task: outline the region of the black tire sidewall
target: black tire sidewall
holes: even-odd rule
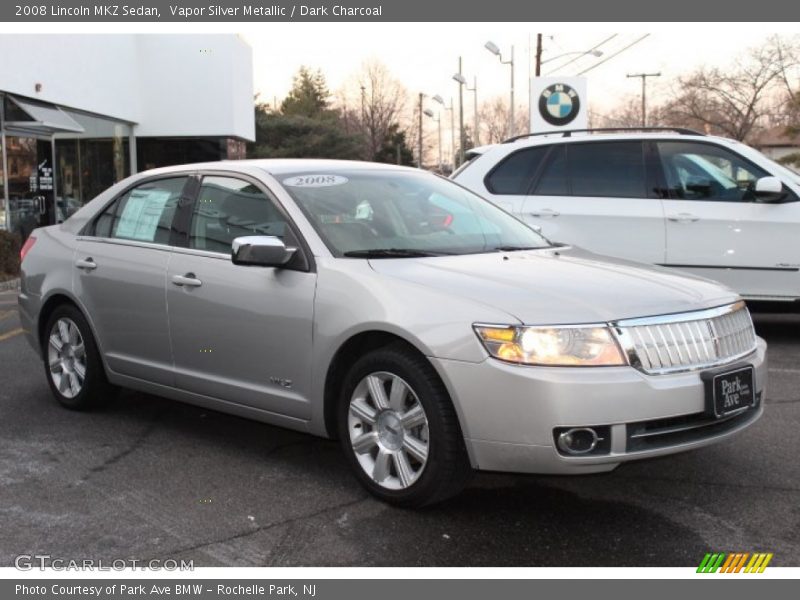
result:
[[[356,477],[372,494],[389,503],[409,507],[419,507],[443,496],[441,488],[442,482],[449,479],[442,473],[453,466],[445,464],[448,456],[465,457],[458,454],[465,453],[459,427],[458,436],[448,435],[447,419],[456,419],[451,400],[434,369],[423,356],[415,356],[412,352],[401,347],[391,346],[368,353],[356,361],[345,376],[337,409],[338,434],[346,457]],[[357,459],[351,445],[348,424],[349,405],[352,394],[359,382],[369,374],[381,371],[391,373],[400,377],[411,387],[422,405],[428,420],[429,453],[423,473],[415,483],[403,490],[392,490],[381,487],[366,474]]]
[[[47,321],[43,335],[42,344],[43,360],[47,381],[52,393],[61,405],[72,410],[85,410],[102,405],[107,401],[110,390],[106,380],[104,370],[93,334],[88,322],[80,310],[70,304],[66,304],[56,308],[50,315]],[[57,321],[63,318],[67,318],[74,322],[78,329],[83,340],[86,354],[86,373],[81,391],[73,398],[65,397],[57,388],[50,373],[48,356],[49,352],[49,338]]]

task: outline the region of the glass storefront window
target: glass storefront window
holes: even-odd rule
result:
[[[68,217],[84,204],[115,183],[130,175],[130,161],[129,138],[132,129],[129,124],[111,119],[64,109],[67,114],[84,128],[84,132],[80,134],[59,133],[55,135],[57,172],[57,203],[63,214],[62,218]]]

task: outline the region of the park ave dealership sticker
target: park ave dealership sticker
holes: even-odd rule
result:
[[[575,89],[568,85],[558,83],[547,87],[542,92],[539,98],[538,107],[541,116],[548,124],[559,126],[565,125],[573,121],[580,111],[580,98]]]

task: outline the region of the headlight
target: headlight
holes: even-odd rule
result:
[[[475,330],[487,351],[493,356],[505,361],[534,365],[557,366],[619,366],[628,364],[609,328],[605,327],[525,327],[476,325]]]

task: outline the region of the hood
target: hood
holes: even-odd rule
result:
[[[679,274],[660,268],[597,255],[572,247],[542,249],[541,250],[410,259],[385,259],[371,260],[369,265],[378,273],[491,306],[509,313],[524,324],[560,324],[602,322],[704,309],[733,302],[739,298],[736,293],[718,283],[684,274]]]

